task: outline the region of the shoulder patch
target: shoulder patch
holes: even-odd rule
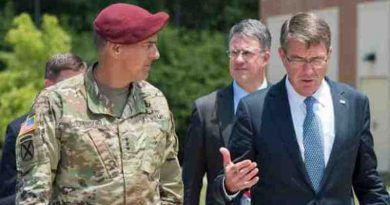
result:
[[[27,136],[22,139],[24,140],[21,140],[20,149],[20,156],[23,161],[31,161],[34,157],[34,146],[32,138],[32,135],[27,135]]]
[[[22,136],[34,130],[38,127],[37,124],[37,123],[36,119],[35,114],[34,115],[28,116],[24,123],[22,123],[18,136]]]

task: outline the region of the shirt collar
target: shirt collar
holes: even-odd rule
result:
[[[233,89],[234,107],[234,113],[236,113],[237,109],[237,107],[241,99],[249,94],[247,91],[246,91],[241,87],[240,87],[236,81],[233,81]],[[256,90],[260,90],[266,88],[268,85],[267,80],[264,78],[262,85]]]
[[[239,100],[243,97],[244,97],[249,94],[248,92],[238,85],[238,84],[234,79],[233,84],[233,92],[236,99],[236,96]],[[264,78],[263,82],[259,88],[256,90],[260,90],[266,88],[268,85],[266,78]]]
[[[331,98],[330,92],[330,88],[327,82],[323,79],[319,88],[316,92],[312,95],[321,106],[326,106],[327,102],[327,98],[328,100],[330,96]],[[287,90],[288,98],[292,103],[302,104],[306,98],[307,97],[303,96],[296,92],[289,80],[288,79],[288,75],[285,80],[286,90]]]

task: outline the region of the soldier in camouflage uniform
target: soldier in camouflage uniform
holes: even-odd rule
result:
[[[160,91],[145,81],[148,75],[151,63],[160,56],[156,46],[157,34],[165,25],[169,17],[166,13],[160,12],[153,15],[139,7],[127,4],[114,4],[100,11],[94,22],[99,61],[95,65],[88,69],[87,73],[64,81],[43,91],[34,103],[32,115],[24,123],[19,134],[16,147],[18,176],[17,203],[22,204],[156,204],[182,204],[182,188],[181,173],[177,158],[178,143],[174,127],[174,122],[165,97]]]
[[[14,205],[16,195],[15,190],[17,178],[15,147],[17,137],[22,124],[30,113],[25,113],[7,125],[7,131],[4,140],[4,144],[0,167],[0,205]],[[78,56],[71,53],[57,53],[50,58],[47,62],[45,68],[44,87],[48,87],[63,80],[85,72],[87,69],[86,63]]]

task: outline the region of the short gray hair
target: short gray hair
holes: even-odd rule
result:
[[[87,64],[78,56],[74,54],[70,53],[59,53],[54,55],[50,58],[46,64],[45,69],[45,79],[53,79],[57,77],[62,70],[66,70],[68,69],[76,71],[86,70],[87,68]]]
[[[255,37],[258,41],[263,49],[265,50],[269,50],[271,46],[271,35],[269,30],[261,21],[254,19],[245,19],[232,26],[230,30],[229,39],[229,44],[234,34],[240,34],[249,37]]]
[[[331,32],[329,26],[325,20],[314,14],[305,12],[301,12],[294,15],[288,19],[284,22],[281,29],[280,42],[281,48],[286,52],[288,45],[288,40],[292,38],[296,39],[306,44],[308,48],[313,45],[324,43],[328,52],[330,48],[331,38]]]

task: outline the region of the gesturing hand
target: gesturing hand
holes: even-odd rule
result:
[[[221,147],[219,151],[220,151],[223,157],[224,170],[225,174],[225,187],[227,191],[231,193],[235,193],[244,189],[249,188],[256,184],[260,178],[257,175],[258,171],[257,164],[249,160],[244,160],[235,164],[231,160],[230,153],[228,149]]]

